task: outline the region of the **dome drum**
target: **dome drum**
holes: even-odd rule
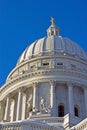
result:
[[[7,79],[7,82],[16,77],[18,77],[22,75],[25,75],[29,73],[38,72],[42,70],[42,71],[45,70],[50,71],[55,70],[53,71],[58,70],[59,72],[59,70],[67,72],[71,71],[75,73],[79,73],[85,75],[86,75],[87,69],[86,64],[87,66],[86,62],[83,61],[83,63],[81,59],[77,59],[76,57],[72,57],[67,55],[59,55],[51,53],[53,54],[48,56],[41,56],[37,58],[34,58],[29,61],[27,61],[23,63],[22,63],[18,66],[16,66],[16,67],[9,75]]]

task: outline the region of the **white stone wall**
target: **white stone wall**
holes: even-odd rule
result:
[[[69,112],[68,109],[68,90],[66,84],[65,86],[60,84],[56,86],[56,97],[57,109],[57,113],[56,111],[58,117],[58,107],[60,104],[64,105],[64,110],[65,108],[64,114],[67,114]]]
[[[75,86],[74,89],[74,106],[77,106],[79,111],[79,117],[84,118],[85,117],[85,113],[84,106],[85,106],[84,101],[84,92],[81,87],[77,86]]]

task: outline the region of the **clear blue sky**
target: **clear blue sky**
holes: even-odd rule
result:
[[[5,82],[6,78],[9,73],[15,66],[19,57],[26,47],[35,40],[39,38],[44,37],[46,34],[46,29],[49,27],[50,23],[50,17],[52,16],[55,18],[56,24],[60,29],[61,30],[61,34],[63,37],[67,37],[78,43],[86,52],[87,50],[87,0],[0,0],[0,86],[2,86]]]

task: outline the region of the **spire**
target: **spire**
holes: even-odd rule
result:
[[[59,35],[59,30],[55,24],[55,20],[52,16],[51,19],[52,20],[50,20],[52,24],[51,25],[47,30],[47,35],[50,36],[55,35]]]

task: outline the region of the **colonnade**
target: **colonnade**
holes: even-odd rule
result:
[[[55,117],[57,112],[56,109],[57,108],[56,104],[57,106],[56,101],[56,85],[57,81],[49,81],[50,85],[50,100],[51,112],[52,116],[53,116]],[[67,83],[66,83],[68,87],[68,105],[69,113],[73,115],[74,115],[74,102],[73,98],[74,100],[73,93],[73,83],[69,82]],[[26,118],[21,116],[22,114],[22,107],[23,103],[22,101],[23,97],[23,93],[22,88],[19,88],[18,90],[18,94],[17,107],[16,116],[16,120],[21,120],[22,118],[24,119]],[[5,120],[9,121],[10,119],[10,115],[9,117],[10,113],[11,99],[10,93],[7,97],[6,102],[4,117],[4,121]],[[35,83],[31,86],[33,86],[33,100],[32,107],[35,108],[36,106],[37,91],[38,83]],[[86,89],[85,87],[84,92],[85,105],[86,117],[87,115],[87,87]],[[1,102],[0,105],[0,112],[2,108]]]

